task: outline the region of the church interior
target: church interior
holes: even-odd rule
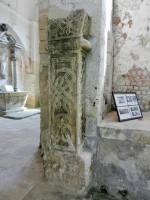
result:
[[[122,200],[150,200],[150,64],[150,4],[149,0],[22,0],[0,0],[0,200]]]

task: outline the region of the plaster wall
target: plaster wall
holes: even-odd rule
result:
[[[38,53],[39,55],[38,48],[39,43],[38,32],[38,25],[37,21],[38,15],[38,11],[37,0],[33,0],[32,2],[28,1],[24,1],[15,0],[13,1],[9,0],[5,1],[1,0],[0,3],[0,23],[4,23],[7,24],[8,28],[8,33],[10,33],[14,36],[18,43],[22,45],[23,49],[18,52],[18,54],[19,58],[17,62],[18,70],[18,79],[19,89],[22,91],[28,91],[29,94],[27,104],[28,107],[35,107],[39,106],[39,71],[38,73],[39,65],[39,58]],[[8,51],[9,62],[7,67],[9,72],[9,80],[4,81],[8,84],[12,84],[12,63],[10,59],[9,53]],[[0,80],[0,84],[3,85],[2,80]]]
[[[150,56],[149,58],[150,50],[150,21],[149,17],[150,9],[150,4],[148,0],[138,1],[130,0],[132,1],[124,0],[126,1],[120,0],[115,0],[114,3],[113,29],[115,43],[114,50],[114,68],[113,87],[113,91],[132,92],[136,92],[141,106],[142,111],[148,111],[150,108]]]

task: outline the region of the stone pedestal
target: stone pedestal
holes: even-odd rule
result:
[[[42,117],[41,127],[43,128],[44,120],[49,120],[49,130],[41,130],[41,143],[44,155],[45,178],[53,183],[57,185],[61,185],[68,189],[81,192],[91,183],[91,175],[92,153],[83,148],[83,138],[85,131],[84,99],[84,85],[85,67],[86,69],[85,61],[86,51],[90,50],[92,47],[89,41],[87,40],[90,26],[90,19],[84,10],[78,10],[71,13],[66,19],[49,20],[48,25],[48,43],[46,46],[49,56],[48,81],[49,98],[48,102],[49,108],[49,119],[45,119]],[[45,107],[44,103],[41,107]]]
[[[0,92],[0,116],[3,116],[7,114],[20,111],[24,110],[24,107],[26,103],[28,92]]]

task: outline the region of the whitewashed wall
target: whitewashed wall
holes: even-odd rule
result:
[[[38,32],[38,7],[37,0],[31,0],[33,1],[25,0],[20,1],[18,0],[1,0],[0,3],[0,23],[4,23],[7,24],[8,28],[8,33],[10,33],[16,38],[17,42],[21,44],[23,48],[19,53],[19,59],[17,63],[18,67],[18,75],[19,89],[23,91],[26,90],[29,92],[28,105],[28,106],[33,107],[35,107],[39,102],[39,79],[39,75],[38,71],[39,67],[39,52],[38,47],[39,43]],[[11,84],[11,79],[10,81],[6,84]]]

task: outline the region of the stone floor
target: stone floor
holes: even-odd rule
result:
[[[40,116],[39,114],[26,118],[17,120],[0,117],[0,200],[88,200],[115,200],[108,196],[101,194],[96,195],[93,197],[85,198],[80,196],[76,194],[70,193],[62,188],[53,186],[49,183],[45,182],[43,178],[43,159],[41,158],[40,149],[38,149],[39,144],[40,130]]]
[[[40,114],[31,117],[19,120],[15,120],[11,119],[3,118],[0,117],[0,200],[21,200],[27,194],[29,190],[31,190],[38,181],[43,178],[43,162],[40,156],[40,151],[38,148],[39,144],[40,130]]]

